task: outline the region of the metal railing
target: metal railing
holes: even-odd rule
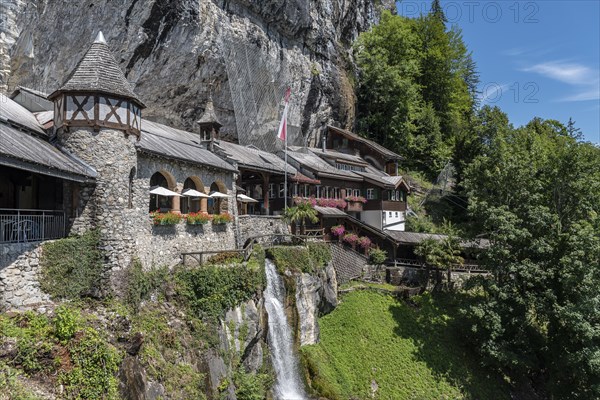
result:
[[[0,243],[8,243],[31,242],[62,238],[66,236],[66,220],[64,212],[51,210],[13,209],[8,209],[0,208]]]

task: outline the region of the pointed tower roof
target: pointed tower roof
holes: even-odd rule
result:
[[[223,126],[218,119],[215,113],[212,98],[210,96],[206,104],[204,112],[200,119],[196,122],[201,125],[206,125],[210,124],[215,125],[219,128]]]
[[[132,86],[127,80],[114,57],[101,31],[99,32],[94,42],[65,81],[58,90],[51,94],[48,98],[52,99],[62,92],[98,92],[110,95],[115,95],[129,99],[135,100],[141,107],[145,106],[133,91]]]

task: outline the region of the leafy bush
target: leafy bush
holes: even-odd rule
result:
[[[118,399],[118,383],[116,376],[122,357],[115,347],[109,344],[105,336],[91,327],[75,307],[59,306],[52,318],[29,312],[10,317],[0,315],[0,336],[16,341],[16,356],[6,362],[8,368],[15,373],[11,368],[16,368],[30,374],[58,376],[58,383],[64,385],[64,392],[61,398],[70,399]],[[4,384],[0,376],[0,392],[5,393],[3,386],[7,385],[9,391],[14,391],[9,381]],[[0,362],[0,375],[2,374],[2,362]],[[23,399],[29,398],[23,395]],[[9,398],[20,398],[13,396]]]
[[[162,213],[158,212],[150,213],[151,218],[154,225],[175,225],[180,222],[182,218],[181,214],[178,214],[171,212]]]
[[[99,287],[103,270],[103,255],[99,248],[99,232],[94,230],[81,235],[44,243],[40,260],[41,272],[40,287],[56,299],[75,299],[91,293]]]
[[[199,212],[195,213],[193,212],[186,215],[186,220],[187,224],[194,225],[202,225],[208,223],[213,218],[208,213],[204,212]]]
[[[257,271],[245,265],[241,265],[232,268],[209,266],[188,270],[181,270],[177,272],[176,278],[178,282],[181,295],[195,313],[200,316],[214,319],[220,316],[226,311],[252,298],[256,291],[262,289],[266,281],[263,269]]]
[[[323,266],[326,266],[331,260],[331,253],[330,246],[325,243],[313,242],[309,242],[307,246],[310,257],[313,262],[313,271]]]
[[[387,258],[387,252],[379,248],[372,248],[369,254],[371,263],[376,265],[383,264]]]
[[[263,373],[258,373],[254,374],[246,372],[242,366],[240,366],[234,375],[234,383],[236,387],[235,393],[238,400],[262,400],[266,398],[267,391],[273,383],[273,379],[270,375]]]
[[[63,343],[74,337],[75,333],[80,329],[80,314],[75,310],[62,305],[62,306],[57,307],[54,313],[54,335]]]
[[[218,253],[210,257],[210,259],[204,265],[215,265],[234,264],[238,264],[243,262],[243,258],[241,254],[237,253],[229,252],[221,252],[223,253]]]
[[[132,308],[134,313],[138,312],[140,303],[148,298],[150,294],[160,288],[167,283],[172,281],[169,269],[167,267],[163,267],[144,272],[140,260],[134,260],[125,273],[125,303]]]
[[[0,362],[0,394],[1,392],[0,398],[4,399],[19,400],[37,400],[38,396],[33,393],[29,390],[21,383],[19,378],[23,375],[19,370],[12,368],[3,362]]]
[[[119,399],[118,392],[118,381],[116,377],[122,357],[116,349],[107,343],[95,329],[87,327],[69,344],[69,352],[74,366],[70,371],[61,373],[59,380],[65,386],[66,398],[73,399]]]
[[[276,247],[268,250],[268,254],[274,261],[278,271],[281,274],[287,270],[294,271],[300,271],[306,273],[311,273],[317,271],[328,263],[331,259],[331,254],[329,246],[324,243],[310,243],[305,247]]]

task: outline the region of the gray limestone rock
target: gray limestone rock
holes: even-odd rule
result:
[[[284,68],[289,72],[285,83],[304,82],[295,86],[294,103],[289,116],[290,125],[301,129],[301,134],[291,137],[292,142],[314,141],[322,122],[337,122],[345,127],[351,127],[355,117],[355,101],[351,83],[354,67],[350,47],[356,37],[377,21],[382,9],[396,9],[392,0],[287,0],[124,0],[116,2],[109,0],[56,1],[40,0],[5,0],[0,3],[0,14],[6,16],[6,22],[0,29],[0,90],[12,90],[19,84],[50,93],[62,83],[101,30],[130,82],[135,85],[135,91],[148,106],[144,113],[145,117],[182,128],[195,129],[194,121],[200,117],[211,87],[217,116],[224,125],[222,133],[229,136],[237,135],[230,88],[231,80],[227,73],[228,55],[227,38],[269,55],[268,68],[274,70]]]

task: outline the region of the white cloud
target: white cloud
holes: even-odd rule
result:
[[[561,101],[583,101],[600,99],[600,71],[592,69],[584,65],[559,61],[553,61],[536,64],[521,70],[528,72],[534,72],[550,79],[556,80],[570,85],[575,87],[576,93],[568,96],[561,99]]]

